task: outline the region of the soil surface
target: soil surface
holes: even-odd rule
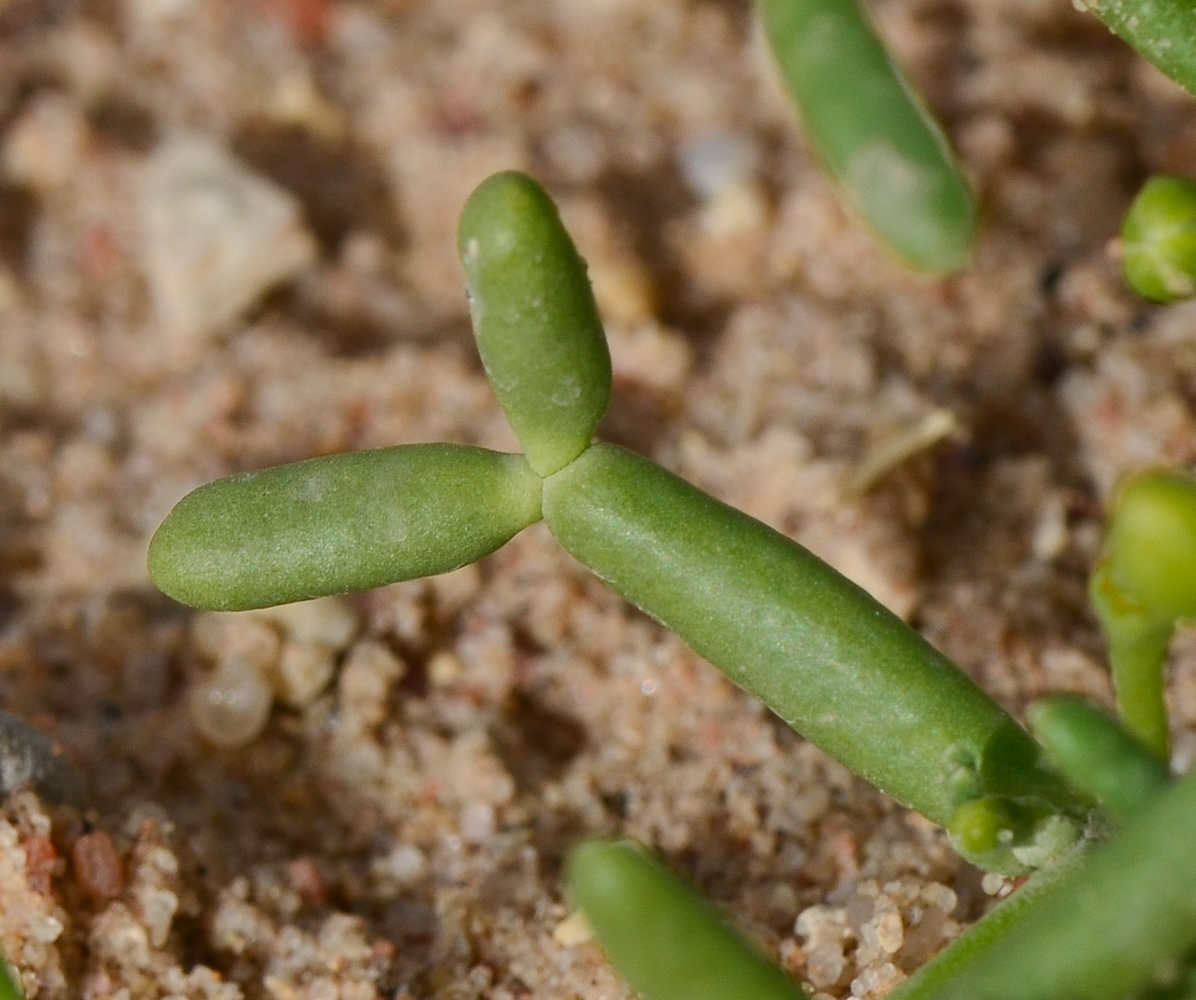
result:
[[[1084,593],[1106,503],[1119,477],[1146,464],[1196,459],[1196,306],[1149,307],[1122,287],[1113,242],[1130,196],[1149,171],[1184,172],[1196,152],[1196,104],[1065,0],[877,0],[874,15],[956,145],[982,205],[982,234],[968,271],[939,281],[906,272],[848,214],[796,129],[745,1],[713,0],[0,0],[0,707],[47,732],[75,763],[84,791],[72,804],[61,786],[10,793],[0,813],[0,942],[36,1000],[367,1000],[378,997],[611,999],[628,995],[571,917],[559,883],[562,857],[580,836],[617,832],[640,838],[696,883],[795,975],[830,996],[880,997],[1011,887],[958,861],[941,831],[868,789],[579,567],[536,525],[479,565],[433,579],[258,615],[198,615],[158,594],[143,559],[150,533],[184,492],[218,475],[344,450],[440,439],[517,450],[473,349],[453,240],[457,214],[471,187],[494,170],[528,169],[550,189],[589,264],[611,342],[617,388],[600,436],[633,447],[811,547],[910,621],[1015,713],[1047,691],[1110,698],[1101,645]],[[1196,642],[1178,640],[1171,693],[1179,763],[1196,756]]]

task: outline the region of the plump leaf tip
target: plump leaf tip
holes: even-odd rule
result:
[[[458,248],[465,274],[475,335],[487,375],[533,469],[542,476],[549,476],[577,458],[589,444],[610,400],[611,360],[584,263],[563,226],[551,198],[531,177],[515,171],[492,175],[475,190],[464,207],[458,230]]]
[[[411,445],[322,457],[265,470],[231,476],[198,488],[181,500],[152,537],[148,559],[151,578],[166,594],[190,606],[216,610],[244,610],[367,588],[449,571],[484,557],[540,516],[541,481],[520,457],[460,444]]]
[[[1132,204],[1123,223],[1122,240],[1124,253],[1123,268],[1126,281],[1134,291],[1153,302],[1168,303],[1196,295],[1196,183],[1184,178],[1161,175],[1148,180]]]
[[[668,870],[637,844],[624,840],[590,840],[576,847],[567,861],[566,876],[570,897],[581,909],[596,938],[621,976],[646,1000],[805,1000],[802,989],[752,946],[694,888]]]
[[[786,87],[797,108],[807,138],[830,173],[840,182],[847,199],[876,235],[908,266],[930,273],[947,274],[967,266],[975,236],[976,215],[972,196],[944,133],[891,58],[857,0],[759,0],[760,18]]]

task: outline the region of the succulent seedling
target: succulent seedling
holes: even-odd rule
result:
[[[412,445],[327,457],[230,477],[200,488],[181,500],[154,536],[149,553],[150,572],[164,592],[194,606],[227,610],[286,602],[451,570],[486,555],[540,517],[565,549],[625,598],[661,622],[800,732],[889,794],[958,833],[957,843],[970,858],[997,870],[1020,873],[1041,866],[1078,836],[1082,805],[1039,761],[1039,749],[1011,717],[923,638],[858,587],[792,540],[715,499],[641,456],[591,439],[610,394],[610,360],[584,267],[545,192],[526,175],[504,172],[482,183],[463,210],[459,240],[475,331],[488,377],[527,455],[505,455],[462,445]],[[985,822],[955,822],[981,811]]]
[[[947,827],[961,853],[985,867],[1011,874],[1046,869],[898,989],[896,1000],[1022,996],[1113,1000],[1151,985],[1161,967],[1185,968],[1181,958],[1196,944],[1196,854],[1180,831],[1196,830],[1196,777],[1172,785],[1159,758],[1153,711],[1159,668],[1142,693],[1120,698],[1130,734],[1083,706],[1053,701],[1031,715],[1056,769],[1047,764],[1040,745],[944,656],[871,597],[795,542],[625,449],[591,441],[610,395],[610,360],[582,263],[545,192],[526,175],[503,172],[482,183],[465,206],[458,236],[473,321],[487,375],[526,453],[507,455],[460,445],[410,445],[322,458],[235,476],[201,487],[179,502],[150,543],[149,568],[160,588],[188,604],[225,610],[257,607],[446,571],[483,556],[541,517],[562,546],[622,596],[668,627],[803,734],[895,798]],[[568,865],[570,889],[612,958],[648,1000],[794,996],[796,987],[733,934],[714,910],[643,852],[622,842],[595,842],[581,846]],[[1193,612],[1195,595],[1185,569],[1196,556],[1191,480],[1157,472],[1126,487],[1094,586],[1132,642]]]

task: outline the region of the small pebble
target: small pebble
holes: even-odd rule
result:
[[[758,153],[749,140],[735,132],[717,131],[704,134],[684,145],[679,154],[679,165],[686,183],[693,193],[704,200],[713,198],[726,187],[743,184],[751,179],[757,167]]]
[[[281,655],[270,676],[277,696],[286,705],[293,708],[303,708],[311,704],[328,685],[335,671],[335,658],[332,650],[323,644],[314,642],[288,642],[283,646]]]
[[[71,848],[72,864],[79,884],[85,894],[100,902],[105,902],[120,896],[124,883],[121,861],[110,836],[105,831],[97,830],[80,836]]]
[[[152,155],[144,168],[140,198],[143,241],[140,254],[158,319],[166,333],[185,340],[208,337],[220,332],[271,288],[286,281],[314,262],[317,244],[303,222],[300,204],[290,193],[244,167],[211,138],[185,134],[164,142]]]

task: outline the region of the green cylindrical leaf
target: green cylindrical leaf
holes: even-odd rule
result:
[[[1196,776],[1194,772],[1155,797],[1139,817],[1127,825],[1119,836],[1098,848],[1027,912],[1003,938],[937,990],[912,994],[900,989],[891,996],[896,1000],[980,1000],[1059,1000],[1066,997],[1087,1000],[1124,1000],[1177,969],[1177,965],[1196,943],[1196,877]]]
[[[462,445],[433,444],[404,446],[330,456],[228,477],[201,487],[184,497],[160,526],[149,547],[149,568],[155,583],[170,596],[191,606],[220,610],[243,610],[372,587],[452,570],[487,555],[538,518],[541,481],[522,458]]]
[[[1168,768],[1154,752],[1099,709],[1074,697],[1055,697],[1035,702],[1030,708],[1029,719],[1033,733],[1044,747],[1051,762],[1074,786],[1087,793],[1122,821],[1130,820],[1170,784]]]
[[[1196,6],[1189,0],[1083,0],[1078,5],[1094,14],[1145,58],[1192,93],[1196,95]]]
[[[678,634],[697,651],[816,744],[886,792],[944,825],[964,797],[993,794],[1055,801],[1068,798],[1057,779],[1039,766],[1037,746],[1011,718],[928,642],[862,590],[799,545],[756,520],[717,501],[650,462],[615,446],[598,444],[544,484],[544,520],[564,547],[619,593]]]
[[[965,267],[974,237],[975,215],[972,198],[943,133],[894,64],[855,0],[761,0],[759,7],[764,28],[788,90],[797,107],[807,137],[829,171],[840,181],[851,204],[884,242],[911,267],[941,274]]]
[[[1156,176],[1148,180],[1133,202],[1123,224],[1122,237],[1124,256],[1123,264],[1126,281],[1139,295],[1156,302],[1170,302],[1196,295],[1196,183],[1180,177]]]
[[[803,1000],[805,994],[784,972],[748,944],[696,890],[663,867],[638,845],[625,841],[594,840],[583,843],[574,850],[567,864],[568,890],[573,901],[581,908],[597,939],[617,971],[644,1000]]]
[[[458,232],[458,248],[466,275],[472,320],[485,371],[534,471],[544,476],[557,471],[584,451],[608,405],[611,388],[611,368],[609,352],[583,262],[559,219],[555,206],[541,187],[527,175],[507,171],[490,177],[474,191],[463,210]]]

